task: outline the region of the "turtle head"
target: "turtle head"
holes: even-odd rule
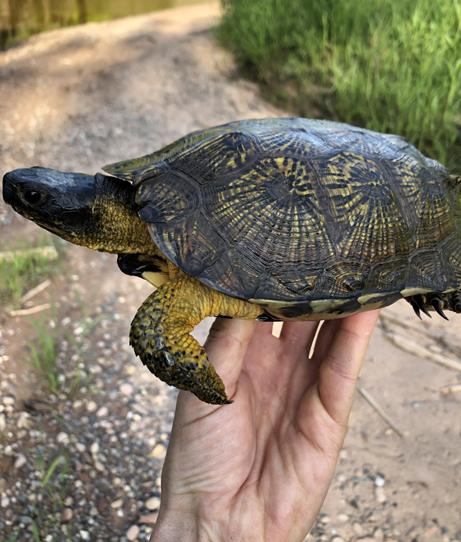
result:
[[[94,176],[78,173],[66,173],[39,167],[25,168],[6,173],[3,179],[3,197],[6,203],[11,205],[15,211],[47,230],[70,242],[97,250],[115,253],[134,252],[143,252],[139,247],[139,242],[152,244],[146,225],[136,214],[139,208],[135,201],[135,190],[129,182],[99,174]]]
[[[38,167],[23,169],[18,169],[6,174],[3,179],[3,195],[4,201],[12,206],[15,211],[44,228],[55,233],[68,240],[75,242],[74,238],[81,236],[82,232],[91,216],[95,198],[95,184],[93,176],[75,173],[64,173],[49,169]]]

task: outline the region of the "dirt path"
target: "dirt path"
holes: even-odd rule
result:
[[[89,331],[80,345],[89,354],[80,369],[92,377],[91,384],[71,399],[62,391],[50,400],[59,416],[39,406],[47,398],[25,362],[25,344],[34,331],[25,318],[1,315],[0,379],[0,541],[19,531],[18,540],[33,540],[32,522],[40,526],[42,537],[72,535],[75,540],[120,540],[121,535],[146,540],[150,529],[139,518],[158,507],[159,474],[171,424],[175,394],[145,371],[127,347],[127,331],[132,315],[151,289],[141,281],[123,276],[116,267],[113,257],[70,246],[63,266],[70,271],[53,281],[54,298],[58,303],[59,323],[76,336],[82,319],[73,288],[80,292],[91,319],[103,312],[109,316]],[[37,36],[0,55],[0,175],[13,168],[35,165],[93,173],[105,164],[152,151],[191,131],[237,119],[286,115],[261,99],[255,85],[237,78],[231,57],[216,45],[210,28],[218,18],[218,6],[199,6],[98,24],[90,24]],[[456,358],[461,321],[454,316],[448,324],[435,318],[420,323],[405,302],[386,310],[397,318],[375,331],[361,379],[362,385],[408,435],[403,440],[388,427],[361,396],[357,397],[340,465],[322,513],[308,540],[354,540],[373,535],[375,540],[448,542],[461,539],[461,394],[440,395],[440,387],[460,382],[459,374],[399,350],[385,337],[399,333],[431,352]],[[61,451],[69,459],[68,480],[70,489],[58,504],[41,494],[37,450],[48,467]],[[0,250],[15,236],[37,237],[37,229],[0,204]],[[60,372],[71,382],[82,353],[60,344]],[[51,521],[37,515],[34,503],[41,495]],[[33,300],[36,305],[50,300],[48,289]],[[423,334],[403,326],[407,322],[422,330]],[[202,340],[207,331],[205,326],[198,333]],[[47,435],[41,443],[40,430]]]

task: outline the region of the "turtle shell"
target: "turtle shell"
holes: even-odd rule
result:
[[[164,255],[183,271],[218,291],[270,308],[271,313],[284,318],[297,318],[303,315],[333,313],[338,315],[356,312],[365,305],[384,306],[404,296],[422,292],[442,292],[458,288],[461,281],[461,240],[455,218],[456,184],[442,165],[425,157],[399,136],[381,134],[339,123],[293,118],[240,121],[193,133],[150,155],[104,167],[106,172],[133,182],[137,189],[137,201],[142,206],[140,217],[147,222],[152,238]]]

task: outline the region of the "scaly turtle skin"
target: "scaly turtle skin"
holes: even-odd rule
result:
[[[205,351],[188,333],[207,315],[262,320],[314,320],[341,317],[388,305],[405,297],[417,312],[435,310],[445,318],[443,310],[461,311],[461,199],[459,178],[435,161],[426,158],[404,139],[330,122],[290,118],[241,121],[193,133],[152,154],[102,168],[112,176],[63,173],[41,168],[19,169],[4,176],[4,198],[16,211],[71,242],[118,254],[119,267],[127,274],[142,276],[159,287],[140,307],[131,325],[130,342],[147,367],[166,383],[191,391],[206,402],[217,404],[228,402],[223,383],[209,363]]]

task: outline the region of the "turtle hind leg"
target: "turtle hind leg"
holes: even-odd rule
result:
[[[228,400],[223,382],[209,361],[205,351],[190,333],[199,322],[207,316],[221,315],[249,319],[255,319],[263,310],[258,306],[226,296],[207,287],[192,277],[183,274],[164,284],[146,299],[139,309],[131,324],[130,343],[141,360],[155,375],[168,384],[193,393],[202,401],[213,404],[227,404]]]
[[[452,292],[450,298],[450,310],[451,310],[456,313],[461,313],[461,290],[457,290],[457,291]]]

